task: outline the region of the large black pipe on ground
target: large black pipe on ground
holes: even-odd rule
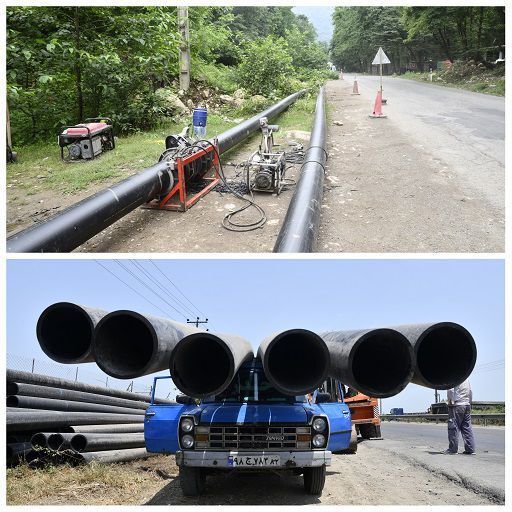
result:
[[[23,383],[13,383],[11,382],[7,384],[7,396],[13,395],[54,399],[105,405],[123,407],[134,409],[146,409],[149,405],[145,402],[125,399],[100,395],[96,394],[62,389]]]
[[[11,464],[17,460],[21,459],[32,450],[32,446],[30,442],[20,442],[18,443],[8,443],[6,447],[6,458],[8,463]]]
[[[99,309],[79,305],[67,302],[60,302],[51,305],[44,310],[39,317],[36,328],[37,337],[41,348],[46,355],[59,363],[71,364],[94,362],[94,355],[92,351],[92,344],[94,329],[100,319],[108,313]]]
[[[196,398],[201,398],[208,395],[218,395],[228,387],[243,362],[254,357],[253,351],[249,342],[243,338],[232,334],[214,334],[207,332],[201,332],[192,334],[182,339],[176,346],[171,356],[169,367],[174,384],[186,395]]]
[[[144,415],[145,411],[141,409],[137,409],[100,404],[96,404],[55,399],[26,396],[11,395],[6,398],[7,407],[35,409],[39,409],[51,411],[86,412],[94,412],[120,414],[138,415]]]
[[[274,388],[287,395],[301,395],[314,390],[326,379],[330,365],[330,355],[325,342],[316,334],[306,329],[291,329],[273,335],[263,340],[258,349],[258,356],[262,362],[265,374]]]
[[[315,251],[318,230],[320,221],[321,206],[323,194],[323,185],[327,155],[325,144],[326,136],[326,120],[324,98],[324,90],[322,86],[317,98],[315,114],[309,145],[296,187],[274,247],[273,252],[295,253],[302,252],[311,252]]]
[[[118,379],[131,379],[164,370],[168,370],[171,354],[178,342],[188,335],[203,332],[198,329],[187,324],[182,324],[168,319],[145,315],[130,310],[120,310],[112,312],[101,320],[96,328],[94,340],[94,349],[97,365],[107,374]]]
[[[6,371],[7,382],[24,383],[71,390],[121,398],[138,401],[150,402],[151,398],[145,395],[141,395],[136,393],[108,388],[65,379],[62,379],[50,376],[8,369]],[[171,400],[155,398],[155,403],[165,403],[169,404],[176,403]]]
[[[157,197],[163,196],[172,189],[174,182],[172,173],[169,168],[169,162],[163,161],[132,176],[69,207],[59,214],[11,236],[7,240],[7,252],[70,252],[133,210]],[[221,134],[217,137],[219,153],[227,151],[259,129],[259,118],[264,117],[271,118],[279,114],[297,99],[305,91],[301,91],[286,98],[264,111]]]
[[[157,453],[153,453],[147,452],[146,448],[134,448],[130,449],[110,450],[105,451],[78,453],[74,452],[73,458],[81,461],[85,463],[89,463],[95,461],[105,463],[127,462],[128,461],[146,458],[157,455]]]
[[[322,333],[321,336],[326,343],[330,354],[331,364],[329,375],[340,380],[343,384],[369,396],[380,398],[394,396],[404,389],[411,380],[414,372],[414,353],[411,345],[405,336],[393,329],[371,329],[355,331],[337,331]]]
[[[6,416],[6,427],[8,432],[26,431],[29,430],[49,430],[72,425],[95,425],[100,424],[143,423],[144,415],[115,414],[103,413],[79,412],[42,411],[40,412],[8,412]]]
[[[475,342],[471,334],[461,325],[450,322],[442,322],[438,323],[405,325],[392,328],[403,334],[409,341],[413,347],[416,361],[416,365],[412,382],[425,387],[442,390],[450,389],[467,379],[473,370],[476,363],[477,351]]]

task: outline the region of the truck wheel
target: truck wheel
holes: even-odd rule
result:
[[[307,493],[313,495],[320,495],[324,487],[326,474],[326,465],[315,467],[304,468],[304,488]]]
[[[200,495],[204,492],[206,477],[205,472],[200,468],[181,466],[179,468],[179,474],[180,484],[182,491],[185,496],[196,496]]]
[[[360,425],[360,431],[361,435],[364,439],[368,439],[381,437],[380,426],[376,425]]]

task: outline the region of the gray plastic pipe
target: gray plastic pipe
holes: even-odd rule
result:
[[[258,357],[261,359],[266,377],[277,390],[286,395],[301,395],[314,390],[326,379],[330,365],[330,355],[326,345],[321,337],[311,331],[303,329],[289,329],[263,339],[258,349]]]
[[[79,402],[93,403],[135,409],[140,409],[144,410],[148,407],[148,403],[140,401],[131,400],[118,398],[95,394],[49,387],[22,383],[7,383],[7,395],[14,395],[31,397],[46,398]]]
[[[172,351],[178,342],[185,337],[191,334],[205,332],[187,324],[183,324],[164,318],[145,315],[129,310],[118,310],[110,313],[101,320],[96,328],[94,340],[94,350],[98,366],[107,374],[115,378],[124,379],[131,379],[168,369]]]
[[[76,425],[64,427],[60,429],[62,432],[69,433],[137,433],[144,432],[144,423],[138,422],[140,423],[126,424],[116,424],[94,425]]]
[[[157,455],[157,453],[151,453],[147,452],[146,448],[131,448],[133,449],[110,450],[106,451],[79,453],[75,453],[76,457],[86,463],[96,461],[104,463],[108,463],[125,462],[133,460],[142,459]]]
[[[83,412],[94,412],[120,414],[127,414],[132,415],[137,414],[144,415],[145,411],[141,409],[137,409],[98,404],[44,398],[12,395],[7,397],[7,406],[10,407],[40,409],[54,411]]]
[[[414,370],[414,354],[411,346],[405,336],[393,329],[369,329],[357,331],[335,331],[320,334],[329,349],[331,364],[329,375],[339,380],[344,384],[360,392],[372,397],[381,398],[389,397],[397,394],[405,388],[412,378]]]
[[[144,433],[120,434],[91,434],[75,434],[70,442],[70,446],[73,451],[80,452],[92,452],[123,449],[134,448],[140,448],[145,446]]]
[[[207,332],[199,332],[187,336],[178,343],[171,355],[169,368],[174,383],[182,392],[191,397],[200,398],[209,395],[218,395],[228,387],[243,362],[254,357],[253,349],[248,341],[241,337],[230,334],[215,334]]]

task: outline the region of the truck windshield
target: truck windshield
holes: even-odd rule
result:
[[[297,396],[291,396],[283,395],[274,388],[272,386],[261,369],[257,368],[242,368],[235,376],[229,387],[219,395],[207,397],[202,402],[245,402],[250,403],[261,402],[286,403],[305,402],[307,398],[303,395]]]

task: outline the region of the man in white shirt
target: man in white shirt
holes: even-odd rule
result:
[[[448,454],[458,454],[458,445],[459,431],[462,436],[464,443],[464,454],[471,455],[475,455],[475,444],[471,421],[471,413],[472,393],[469,381],[467,378],[464,382],[447,391],[448,405],[448,432],[449,448],[443,453]]]

